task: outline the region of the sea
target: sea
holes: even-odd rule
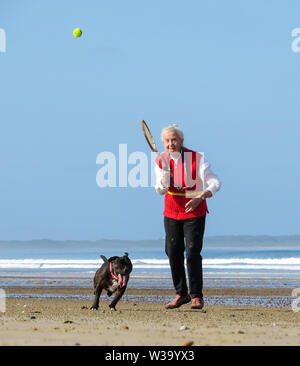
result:
[[[74,240],[61,241],[57,240],[42,239],[28,241],[0,241],[0,286],[67,286],[90,287],[96,270],[100,267],[103,262],[99,255],[104,255],[108,258],[115,255],[122,256],[127,251],[133,264],[133,270],[130,277],[130,287],[173,289],[169,263],[165,250],[165,239],[149,240],[113,240],[103,239],[94,241]],[[300,235],[280,236],[235,236],[213,236],[204,238],[202,254],[204,287],[262,287],[277,288],[284,287],[293,288],[300,287]]]

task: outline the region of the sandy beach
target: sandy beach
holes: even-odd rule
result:
[[[92,295],[91,288],[48,288],[28,288],[21,287],[17,288],[4,288],[7,294],[20,294],[19,298],[10,297],[6,298],[6,313],[0,313],[0,346],[35,346],[39,345],[60,346],[88,345],[93,346],[175,346],[184,345],[190,342],[195,346],[256,345],[262,346],[291,345],[300,345],[300,312],[293,312],[291,307],[240,306],[206,305],[204,311],[191,309],[189,303],[177,309],[169,310],[164,309],[164,299],[173,295],[173,290],[128,289],[127,295],[145,296],[145,301],[131,301],[124,299],[120,301],[115,312],[108,309],[109,299],[105,296],[101,299],[99,311],[93,311],[89,309],[91,303],[90,298],[86,299],[67,297],[74,295]],[[217,295],[238,297],[247,296],[290,296],[291,289],[270,289],[256,288],[252,289],[238,288],[211,288],[205,290],[204,295],[207,300],[212,296]],[[157,297],[157,301],[152,302],[146,301],[149,295]],[[66,298],[56,298],[50,294],[65,294]],[[38,294],[43,295],[47,294],[48,298],[36,298]],[[31,297],[21,297],[30,292]]]

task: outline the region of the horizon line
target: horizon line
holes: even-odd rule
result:
[[[0,239],[0,242],[9,241],[64,241],[88,241],[90,242],[103,241],[149,241],[166,240],[163,236],[162,238],[158,238],[154,239],[155,238],[141,239],[128,239],[110,238],[88,239],[51,239],[47,238],[31,239]],[[227,234],[222,235],[214,235],[204,236],[204,239],[213,238],[229,238],[236,237],[234,238],[241,237],[251,237],[255,238],[260,237],[269,237],[273,238],[278,237],[300,237],[300,234],[282,234],[278,235],[270,234]]]

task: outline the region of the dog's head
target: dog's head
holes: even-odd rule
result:
[[[130,272],[131,274],[132,268],[132,263],[128,256],[128,253],[125,253],[125,255],[121,257],[116,256],[112,257],[105,261],[107,261],[111,264],[112,270],[114,273],[118,278],[118,282],[121,288],[127,284],[129,277]],[[106,259],[104,256],[100,256],[104,259],[105,258]]]
[[[125,255],[121,257],[113,257],[109,258],[108,262],[112,262],[112,268],[116,274],[127,275],[128,275],[131,273],[132,269],[132,265],[131,261],[128,256],[128,253],[125,253]]]

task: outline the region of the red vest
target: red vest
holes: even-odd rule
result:
[[[163,216],[170,218],[180,220],[202,216],[204,216],[209,212],[207,208],[206,200],[204,200],[192,211],[188,213],[185,212],[185,205],[192,197],[193,192],[198,192],[203,191],[203,183],[199,175],[199,171],[200,161],[202,157],[200,153],[184,148],[184,165],[182,162],[182,153],[177,162],[177,167],[172,158],[168,161],[168,154],[165,152],[161,154],[161,158],[170,166],[171,174],[173,178],[170,183],[170,187],[168,191],[165,195],[165,202]],[[162,163],[157,156],[156,163],[162,169]],[[180,189],[176,188],[177,186],[186,188]],[[190,192],[190,196],[186,197],[187,196]]]

